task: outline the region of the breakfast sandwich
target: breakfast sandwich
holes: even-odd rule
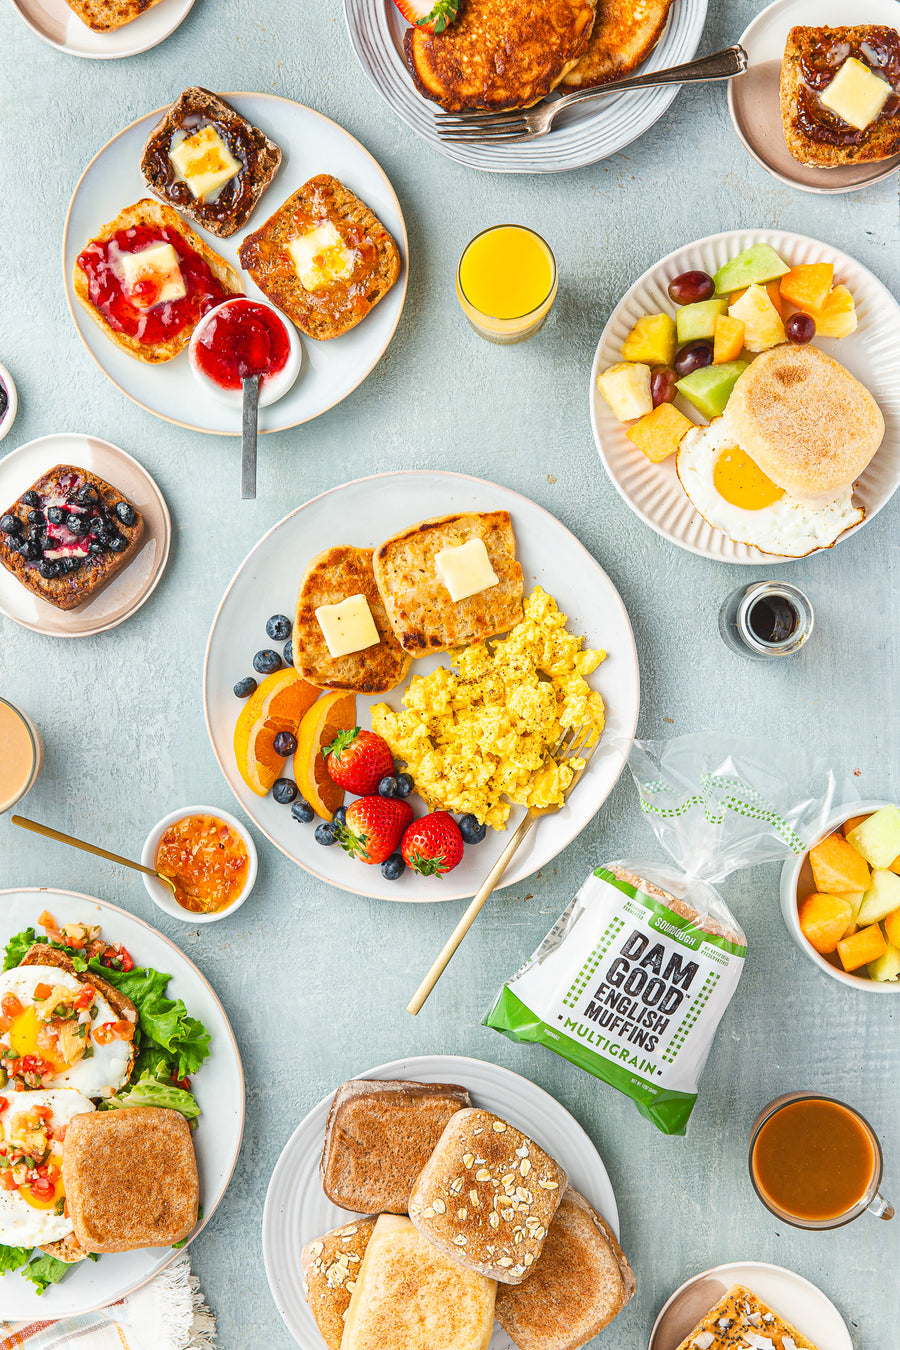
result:
[[[67,4],[82,22],[93,31],[103,33],[115,30],[133,21],[160,2],[160,0],[67,0]]]
[[[324,688],[372,694],[390,691],[402,680],[409,667],[411,658],[404,652],[394,632],[374,576],[371,550],[339,545],[320,552],[310,563],[299,587],[293,637],[294,666],[308,683]]]
[[[399,276],[401,262],[397,244],[372,211],[334,176],[320,173],[294,192],[267,222],[243,241],[238,252],[241,263],[259,287],[305,334],[320,341],[338,337],[352,329],[382,300]]]
[[[374,576],[392,626],[403,649],[417,657],[467,646],[511,629],[522,618],[523,572],[515,556],[515,536],[508,511],[459,513],[430,519],[398,532],[374,550]]]
[[[328,1119],[320,1167],[323,1191],[334,1204],[349,1210],[371,1214],[385,1212],[406,1214],[413,1185],[431,1155],[452,1115],[470,1105],[468,1090],[457,1085],[396,1081],[353,1080],[340,1086],[333,1097]]]
[[[184,90],[151,132],[142,154],[141,171],[151,192],[219,237],[229,237],[246,223],[259,200],[277,172],[282,159],[280,148],[217,94],[198,86]]]
[[[783,130],[789,153],[802,164],[823,167],[879,162],[900,153],[900,101],[898,71],[900,67],[900,32],[884,25],[864,24],[849,26],[795,26],[789,31],[781,68],[780,95]]]
[[[321,1334],[330,1350],[340,1350],[346,1315],[365,1252],[375,1228],[375,1216],[356,1220],[309,1243],[302,1249],[303,1287],[305,1297]]]
[[[198,321],[210,309],[244,289],[237,271],[213,250],[168,205],[146,197],[124,209],[92,237],[78,255],[73,272],[74,296],[112,342],[130,357],[149,363],[161,363],[175,358],[187,344]]]
[[[545,1248],[527,1280],[519,1285],[498,1285],[495,1312],[496,1320],[520,1350],[579,1350],[618,1315],[633,1295],[636,1286],[633,1270],[608,1224],[581,1194],[569,1188],[565,1193],[549,1229]]]
[[[764,1344],[772,1350],[818,1350],[815,1345],[746,1287],[736,1285],[715,1305],[679,1345],[675,1350],[742,1350],[746,1347]]]
[[[647,58],[659,41],[665,28],[673,0],[642,0],[641,4],[632,0],[598,0],[595,21],[585,53],[561,81],[564,86],[595,86],[626,78]]]

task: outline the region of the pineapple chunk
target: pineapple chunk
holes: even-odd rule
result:
[[[694,425],[690,420],[670,403],[662,403],[628,429],[626,435],[646,456],[652,463],[658,463],[675,452],[684,436]]]
[[[744,346],[749,352],[760,353],[786,341],[786,335],[783,322],[764,287],[754,284],[749,286],[739,299],[731,304],[728,311],[729,317],[745,323]]]
[[[653,406],[650,388],[651,370],[647,364],[620,363],[611,367],[597,378],[597,386],[619,422],[633,421],[652,412]]]
[[[675,356],[676,342],[676,324],[669,314],[661,314],[642,316],[630,331],[622,347],[622,355],[625,362],[646,363],[650,365],[672,365]]]
[[[853,298],[846,286],[840,285],[832,290],[821,310],[807,310],[816,323],[816,337],[842,338],[855,331],[858,325],[858,319]]]

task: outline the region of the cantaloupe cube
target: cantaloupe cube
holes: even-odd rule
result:
[[[857,915],[857,921],[862,925],[878,922],[883,919],[896,908],[900,907],[900,877],[889,870],[877,869],[872,872],[871,885],[865,895]]]
[[[784,318],[784,304],[778,279],[766,283],[765,289],[772,303],[780,317]]]
[[[887,951],[887,943],[879,925],[876,923],[859,931],[851,936],[838,942],[837,951],[845,972],[851,972],[880,958]]]
[[[884,928],[888,941],[893,945],[900,948],[900,907],[890,913],[884,917]]]
[[[838,943],[844,936],[849,923],[854,921],[852,906],[842,897],[825,894],[814,893],[806,898],[799,906],[799,924],[804,935],[818,953],[827,954],[834,952]]]
[[[848,841],[874,868],[889,869],[900,853],[900,811],[896,806],[892,805],[876,811],[848,834]]]
[[[858,318],[853,298],[846,286],[840,285],[832,290],[821,310],[809,311],[816,324],[816,336],[840,338],[846,336],[855,331],[858,325]]]
[[[695,425],[671,403],[662,403],[626,430],[625,434],[647,457],[651,462],[658,463],[676,451],[683,437]]]
[[[860,815],[851,817],[843,823],[841,827],[842,833],[846,836],[856,827],[868,819],[868,815]]]
[[[714,364],[722,364],[738,358],[743,347],[745,326],[743,322],[726,315],[716,315],[714,339]]]
[[[780,279],[780,292],[782,297],[804,312],[820,310],[824,307],[833,285],[834,273],[833,264],[825,263],[798,265]]]
[[[900,874],[900,855],[890,864],[889,870],[897,874]]]
[[[839,834],[832,834],[811,849],[809,855],[815,885],[818,892],[833,895],[838,895],[868,890],[870,885],[870,872],[865,860],[851,843]]]
[[[879,982],[892,982],[900,979],[900,949],[892,943],[888,943],[887,949],[883,955],[874,961],[869,963],[868,968],[869,978]]]

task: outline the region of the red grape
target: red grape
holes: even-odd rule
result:
[[[683,377],[698,369],[711,365],[713,361],[713,345],[707,340],[695,340],[682,347],[675,358],[674,367],[679,378]]]
[[[802,312],[797,312],[788,318],[785,322],[786,335],[791,343],[801,345],[810,342],[815,335],[816,331],[815,322],[811,316]]]
[[[706,272],[695,270],[683,273],[675,277],[668,286],[668,293],[671,299],[677,304],[683,305],[705,301],[711,299],[715,294],[715,285],[713,279]]]
[[[652,401],[654,408],[663,403],[673,403],[676,393],[675,385],[676,377],[674,370],[666,366],[659,366],[652,371],[650,384]]]

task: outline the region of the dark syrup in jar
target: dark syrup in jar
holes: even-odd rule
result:
[[[774,595],[760,599],[750,607],[747,620],[751,631],[762,641],[769,644],[776,644],[787,641],[793,634],[798,626],[799,618],[798,611],[788,598],[780,595]]]
[[[719,629],[724,642],[736,653],[751,659],[762,660],[787,656],[799,651],[812,632],[814,617],[811,604],[802,591],[788,583],[771,581],[752,583],[734,590],[723,602],[719,614]]]
[[[247,299],[241,299],[230,303],[210,318],[196,340],[194,356],[198,366],[208,378],[222,388],[240,390],[244,376],[261,374],[261,385],[284,368],[290,352],[290,341],[286,325],[270,308]]]

